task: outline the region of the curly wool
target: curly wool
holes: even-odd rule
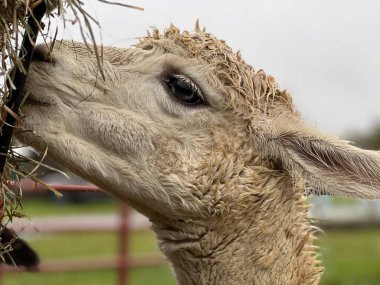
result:
[[[277,103],[284,105],[293,113],[293,107],[291,98],[286,91],[279,89],[278,85],[273,77],[268,75],[262,70],[255,71],[252,66],[246,63],[242,58],[240,52],[234,53],[232,49],[223,41],[216,38],[211,34],[204,31],[206,30],[201,31],[197,22],[194,32],[185,31],[181,32],[178,28],[172,25],[162,34],[155,28],[152,33],[141,39],[137,47],[141,47],[149,45],[157,45],[167,51],[189,59],[195,59],[200,63],[211,68],[212,70],[209,75],[213,85],[223,95],[228,105],[243,115],[250,117],[250,115],[258,110],[264,113],[270,112],[271,107]]]

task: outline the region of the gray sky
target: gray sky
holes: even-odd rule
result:
[[[243,58],[257,69],[264,69],[266,73],[274,76],[282,88],[290,91],[297,107],[308,121],[325,131],[342,135],[350,131],[363,132],[376,122],[380,122],[380,93],[378,86],[380,79],[380,2],[367,0],[358,1],[348,0],[258,0],[211,1],[145,0],[136,1],[122,0],[118,1],[145,7],[144,12],[124,8],[117,6],[109,6],[93,0],[87,0],[89,11],[100,21],[102,28],[102,39],[104,44],[127,47],[136,42],[137,37],[145,35],[146,30],[153,26],[163,29],[173,23],[181,29],[193,30],[195,21],[199,17],[201,26],[205,26],[208,31],[225,40],[235,50],[241,49]],[[63,32],[63,38],[80,38],[78,30],[70,27]]]

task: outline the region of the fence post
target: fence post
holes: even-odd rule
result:
[[[128,254],[128,236],[129,232],[128,219],[128,206],[124,203],[121,204],[120,215],[120,220],[119,243],[119,257],[118,262],[119,262],[118,266],[119,270],[119,285],[127,285],[128,283],[128,278],[129,276],[128,271],[129,267]]]

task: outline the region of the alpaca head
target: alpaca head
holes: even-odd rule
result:
[[[380,157],[378,153],[358,149],[341,140],[321,134],[305,124],[294,109],[289,94],[279,89],[273,78],[247,64],[222,41],[208,33],[200,31],[180,33],[177,28],[171,27],[162,35],[155,31],[130,49],[105,48],[102,63],[104,79],[98,69],[95,57],[83,44],[67,42],[56,43],[49,60],[45,46],[36,49],[26,88],[29,95],[22,109],[26,127],[35,132],[22,135],[21,139],[40,150],[48,149],[48,153],[56,160],[120,199],[129,203],[149,217],[204,220],[237,212],[239,207],[246,209],[253,190],[257,194],[263,186],[280,176],[288,180],[290,187],[296,184],[318,194],[336,194],[369,199],[380,197]]]

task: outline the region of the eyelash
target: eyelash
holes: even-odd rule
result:
[[[201,90],[191,79],[184,75],[180,74],[170,74],[163,77],[163,81],[166,86],[168,93],[178,101],[178,102],[190,107],[201,105],[205,105],[206,103],[203,94]]]

